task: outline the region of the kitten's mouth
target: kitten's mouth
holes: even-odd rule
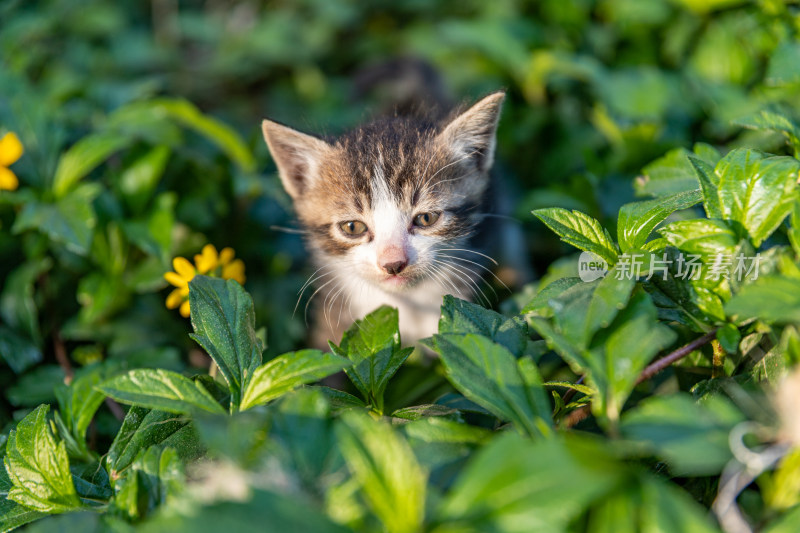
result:
[[[410,275],[402,274],[397,274],[395,275],[388,275],[381,278],[380,285],[383,289],[392,292],[402,291],[413,285],[415,281],[415,277]]]

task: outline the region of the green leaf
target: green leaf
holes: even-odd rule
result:
[[[142,533],[183,532],[210,532],[230,530],[299,533],[303,532],[316,533],[352,533],[351,529],[334,522],[323,513],[316,509],[314,504],[299,494],[287,495],[256,489],[243,501],[222,500],[195,507],[173,509],[168,513],[161,513],[135,528]]]
[[[114,507],[121,511],[129,520],[140,520],[146,518],[156,509],[165,504],[178,493],[182,492],[185,482],[182,465],[175,450],[171,448],[149,448],[138,456],[136,460],[117,483],[115,488]]]
[[[674,246],[685,253],[700,255],[704,263],[709,263],[719,254],[732,256],[739,242],[737,234],[726,221],[714,219],[693,219],[673,222],[658,231]]]
[[[31,340],[19,335],[14,331],[4,326],[0,325],[0,357],[6,362],[13,372],[20,373],[31,366],[41,361],[42,357],[42,352]]]
[[[768,84],[776,86],[795,84],[800,82],[800,43],[793,40],[788,40],[783,42],[775,48],[770,59],[765,79]]]
[[[227,125],[220,121],[202,114],[194,105],[185,100],[161,98],[148,101],[141,104],[146,108],[150,108],[153,112],[164,115],[184,126],[192,129],[205,137],[221,150],[243,170],[247,172],[255,171],[255,161],[251,152],[235,131]]]
[[[530,441],[512,433],[504,433],[497,437],[474,456],[460,474],[454,485],[438,507],[436,521],[440,526],[434,532],[467,531],[501,531],[505,533],[526,533],[532,531],[566,531],[568,524],[586,508],[590,502],[611,492],[624,474],[624,469],[611,458],[611,453],[598,442],[569,435],[564,438],[541,439]]]
[[[625,487],[601,498],[591,509],[589,513],[589,518],[586,530],[595,533],[636,533],[640,531],[638,525],[641,519],[639,510],[642,503],[638,487],[634,485]]]
[[[7,398],[13,405],[24,406],[32,408],[42,403],[56,402],[55,391],[56,387],[64,381],[65,375],[63,368],[55,364],[37,365],[20,377],[15,385],[4,391]]]
[[[772,110],[766,109],[734,121],[734,124],[753,129],[776,131],[783,134],[794,148],[796,153],[800,148],[800,126],[792,119],[784,114]]]
[[[754,283],[746,285],[725,305],[725,312],[741,321],[750,318],[757,318],[766,322],[779,324],[800,322],[800,280],[781,276],[771,276],[759,279]]]
[[[458,390],[468,398],[491,412],[500,419],[513,422],[521,433],[531,436],[550,435],[552,426],[551,409],[543,386],[535,366],[519,360],[503,346],[477,334],[436,334],[427,344],[440,355],[449,379]]]
[[[5,281],[0,298],[0,314],[5,324],[33,343],[38,350],[42,345],[42,341],[39,323],[39,315],[35,299],[35,285],[39,277],[52,268],[53,261],[48,257],[26,261],[9,273]],[[8,358],[9,366],[17,373],[22,371],[33,362],[38,362],[40,356],[34,360],[26,357]]]
[[[787,231],[788,237],[796,256],[800,256],[800,197],[795,202],[791,214],[789,228]]]
[[[137,218],[121,221],[121,227],[125,234],[132,243],[143,251],[162,260],[157,264],[161,272],[158,278],[163,281],[163,264],[168,264],[172,248],[172,234],[162,230],[166,227],[173,227],[175,220],[175,206],[177,202],[177,195],[173,192],[165,192],[158,195],[153,201],[150,211]]]
[[[107,273],[100,271],[96,271],[83,276],[78,284],[77,297],[82,306],[79,315],[79,319],[82,324],[95,324],[125,306],[131,297],[121,276]]]
[[[679,476],[702,476],[719,474],[732,456],[727,437],[734,426],[744,419],[743,415],[720,396],[710,397],[701,403],[696,402],[687,394],[680,393],[666,396],[651,396],[623,415],[621,426],[622,434],[627,438],[641,443],[669,465],[672,473]]]
[[[104,508],[113,495],[113,491],[110,484],[110,479],[106,471],[99,462],[94,460],[91,462],[82,462],[70,466],[72,477],[78,496],[85,507],[90,508]]]
[[[0,467],[0,531],[7,532],[48,515],[47,514],[27,508],[7,498],[8,492],[13,486],[13,485],[4,467]]]
[[[255,406],[269,402],[304,384],[311,383],[340,371],[344,368],[350,366],[352,362],[344,358],[317,350],[307,349],[281,355],[256,369],[250,382],[243,395],[240,409],[245,410]]]
[[[381,522],[385,530],[391,533],[412,533],[420,530],[424,519],[426,490],[426,473],[419,465],[408,443],[386,423],[372,418],[363,412],[351,411],[342,414],[341,423],[335,428],[341,452],[350,470],[360,486],[362,495],[375,515]]]
[[[598,388],[600,394],[593,398],[592,407],[594,414],[603,414],[613,423],[618,417],[626,400],[632,391],[641,372],[657,353],[671,344],[676,338],[675,332],[657,322],[657,313],[654,305],[645,292],[637,291],[628,305],[618,316],[613,325],[609,327],[609,333],[604,346],[593,350],[590,356],[590,369],[588,380]]]
[[[643,175],[634,180],[634,187],[638,196],[651,195],[658,197],[696,190],[698,186],[697,178],[688,157],[694,155],[684,148],[678,148],[668,152],[663,156],[648,164],[642,171]],[[714,147],[704,143],[696,143],[693,148],[693,154],[713,167],[721,156]]]
[[[211,278],[204,276],[197,276],[189,283],[190,291],[191,319],[195,334],[190,336],[201,345],[214,360],[228,384],[231,394],[231,412],[238,410],[243,392],[247,389],[257,367],[261,366],[263,347],[255,332],[255,319],[252,299],[236,281]]]
[[[718,531],[709,518],[706,510],[698,504],[690,495],[673,484],[665,482],[657,478],[642,476],[641,485],[641,495],[642,503],[639,509],[642,519],[642,531],[650,531],[664,533],[682,533],[686,532],[709,533],[714,533]]]
[[[141,156],[123,171],[119,178],[117,185],[123,199],[134,213],[138,213],[143,209],[155,190],[164,171],[170,155],[169,147],[161,145],[153,148]]]
[[[73,189],[74,185],[115,152],[129,145],[133,139],[128,136],[116,133],[103,132],[89,135],[81,139],[62,155],[58,164],[53,181],[53,188],[56,198],[62,198]]]
[[[7,499],[34,510],[47,513],[60,513],[75,510],[81,507],[70,472],[66,448],[63,441],[57,443],[50,430],[47,419],[49,406],[41,405],[25,417],[10,434],[6,446],[5,467],[13,485],[8,491]]]
[[[453,443],[484,444],[492,438],[493,434],[490,430],[437,416],[419,418],[403,425],[403,430],[409,438],[428,443]]]
[[[330,459],[338,454],[333,426],[334,419],[331,415],[331,406],[323,391],[317,388],[303,388],[283,398],[272,419],[273,425],[270,437],[281,443],[294,469],[307,486],[317,488],[324,483],[325,476],[339,463]]]
[[[661,275],[655,275],[641,284],[651,297],[658,310],[659,318],[663,321],[679,323],[690,328],[696,332],[708,332],[705,316],[698,305],[698,297],[692,284],[685,281],[687,275],[680,263],[681,252],[672,247],[667,247],[664,252],[669,262],[666,279]],[[684,257],[684,261],[690,258]]]
[[[637,533],[641,531],[665,533],[704,532],[712,533],[716,531],[706,514],[706,510],[699,505],[686,493],[674,485],[645,474],[641,474],[623,488],[603,497],[591,508],[587,530],[596,533]]]
[[[152,447],[165,447],[170,446],[178,450],[188,450],[196,447],[196,438],[190,425],[191,420],[187,417],[161,411],[153,410],[135,406],[130,408],[105,458],[106,466],[112,479],[117,479],[122,471],[128,468],[140,454]]]
[[[772,156],[752,150],[742,149],[735,149],[723,158],[716,166],[715,172],[719,177],[718,195],[723,219],[739,221],[748,232],[756,248],[772,234],[791,211],[796,196],[795,191],[800,170],[800,162],[792,157]]]
[[[382,413],[383,409],[383,395],[390,379],[412,352],[414,348],[402,348],[399,332],[399,319],[397,310],[384,305],[356,322],[344,334],[339,346],[328,342],[334,354],[348,359],[353,362],[352,366],[345,368],[345,372],[367,402]]]
[[[575,345],[569,336],[555,329],[543,318],[531,318],[531,325],[570,366],[577,373],[586,373],[588,384],[597,392],[593,397],[592,408],[595,414],[606,418],[613,424],[636,383],[638,376],[656,353],[673,342],[675,334],[671,329],[658,323],[656,308],[645,292],[636,291],[625,308],[621,310],[614,320],[603,332],[598,342],[590,351]]]
[[[581,316],[580,311],[576,309],[575,314],[583,319],[578,321],[583,326],[578,330],[574,331],[574,338],[568,328],[563,331],[568,337],[573,338],[582,346],[588,346],[595,333],[602,328],[606,328],[610,325],[621,309],[626,306],[637,281],[631,276],[617,276],[617,269],[612,269],[607,276],[596,282],[588,306],[585,310],[585,315]],[[561,319],[561,315],[557,314],[557,318]]]
[[[478,305],[454,297],[450,295],[445,295],[442,304],[438,330],[440,334],[455,333],[476,333],[488,338],[495,342],[504,346],[517,357],[523,354],[527,346],[528,336],[527,325],[522,317],[516,317],[508,318],[494,311],[486,309]]]
[[[648,238],[657,225],[664,221],[673,212],[691,207],[700,202],[702,198],[700,190],[693,190],[659,198],[654,200],[636,202],[623,205],[619,211],[617,227],[617,236],[620,248],[624,253],[644,246]]]
[[[129,404],[176,413],[190,413],[198,409],[214,413],[224,414],[225,410],[220,405],[201,383],[194,381],[175,372],[163,369],[135,369],[123,375],[115,377],[102,383],[98,388],[107,395],[122,403]]]
[[[796,533],[800,528],[800,505],[797,505],[782,515],[777,519],[773,521],[763,529],[763,533]]]
[[[741,340],[741,334],[738,328],[734,324],[726,323],[717,330],[716,337],[722,347],[727,353],[732,355],[737,353],[739,348],[739,344]]]
[[[70,453],[76,456],[87,458],[91,456],[85,438],[86,432],[97,410],[105,398],[104,394],[96,389],[102,379],[101,370],[97,368],[89,368],[77,374],[69,385],[60,384],[55,391],[59,406],[59,419],[64,422],[66,431],[71,435],[73,442],[77,445],[77,449],[69,449]]]
[[[561,240],[581,250],[593,253],[602,258],[610,265],[616,264],[617,258],[617,249],[608,232],[600,224],[597,220],[579,211],[571,211],[561,208],[546,208],[533,211],[534,215],[538,218],[549,228],[561,237]]]
[[[100,185],[95,183],[88,183],[78,187],[54,202],[44,202],[34,201],[26,203],[22,210],[16,218],[11,232],[17,234],[30,229],[36,229],[47,235],[53,241],[65,245],[67,249],[79,255],[85,256],[89,253],[92,237],[97,220],[92,203],[101,191]]]
[[[636,283],[634,276],[622,275],[617,265],[603,279],[576,284],[551,299],[552,313],[561,333],[569,339],[576,346],[582,348],[589,346],[594,335],[600,330],[608,326],[620,310],[625,306]]]
[[[698,158],[688,155],[688,159],[693,168],[701,187],[704,209],[708,218],[722,218],[722,210],[718,194],[719,178],[714,171],[714,168],[706,162]]]
[[[561,278],[554,281],[543,287],[529,303],[522,308],[521,315],[535,313],[540,316],[551,317],[553,313],[551,305],[554,299],[558,297],[565,291],[578,284],[583,283],[581,279],[577,277],[570,277],[566,278]]]
[[[404,420],[420,420],[425,418],[434,417],[459,418],[458,410],[453,408],[437,404],[424,404],[397,409],[391,413],[391,417]]]

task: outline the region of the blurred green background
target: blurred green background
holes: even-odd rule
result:
[[[12,167],[22,183],[17,192],[0,191],[0,351],[11,371],[2,366],[0,428],[19,410],[52,399],[54,385],[64,379],[55,354],[63,347],[75,367],[104,358],[123,366],[156,366],[180,369],[206,361],[193,356],[187,321],[163,306],[168,289],[162,277],[174,255],[192,256],[206,243],[233,247],[247,265],[247,290],[254,295],[258,325],[267,327],[268,357],[304,344],[305,330],[302,308],[293,316],[298,290],[309,273],[300,237],[274,229],[293,225],[289,200],[283,192],[260,135],[260,119],[269,117],[310,132],[336,134],[373,115],[387,105],[386,92],[359,90],[358,78],[396,58],[417,58],[432,64],[444,81],[446,94],[455,101],[469,100],[504,86],[509,94],[499,129],[497,169],[517,192],[516,216],[525,229],[530,264],[540,273],[568,251],[529,214],[532,208],[557,206],[579,209],[611,224],[620,205],[636,197],[669,193],[686,162],[673,151],[645,178],[637,179],[650,162],[673,149],[691,149],[696,142],[727,148],[744,145],[784,154],[783,136],[743,129],[736,121],[770,107],[797,115],[800,78],[800,5],[773,0],[606,0],[349,2],[341,0],[265,1],[188,1],[6,0],[0,3],[0,132],[16,131],[26,149],[24,157]]]

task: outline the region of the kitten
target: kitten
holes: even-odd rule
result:
[[[307,236],[307,244],[318,270],[312,277],[322,302],[313,343],[324,347],[326,340],[338,341],[342,333],[351,323],[384,303],[399,309],[400,331],[406,345],[437,332],[441,302],[446,293],[468,300],[478,288],[482,254],[470,248],[470,240],[479,228],[490,183],[489,172],[493,162],[496,129],[505,92],[498,92],[488,95],[465,111],[440,121],[397,116],[365,124],[337,138],[323,140],[269,120],[262,121],[263,136],[276,163],[284,188],[293,200],[294,207]]]

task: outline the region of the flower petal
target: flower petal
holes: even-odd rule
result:
[[[191,301],[187,300],[181,304],[179,311],[182,316],[186,318],[190,318],[190,302]]]
[[[176,272],[183,278],[188,282],[195,276],[197,272],[192,264],[186,259],[182,257],[177,257],[173,259],[173,266]]]
[[[23,147],[19,139],[15,133],[9,132],[0,139],[0,166],[9,166],[18,160],[22,155],[24,151]]]
[[[166,307],[169,309],[174,309],[180,306],[184,301],[184,295],[182,294],[183,290],[179,288],[172,291],[168,296],[166,300]]]
[[[212,244],[208,244],[203,247],[201,254],[194,256],[198,271],[202,274],[204,274],[214,269],[218,266],[218,254],[216,249]]]
[[[219,258],[219,263],[224,266],[231,262],[235,256],[235,252],[231,247],[227,247],[220,251]]]
[[[15,174],[10,170],[4,167],[0,166],[0,190],[7,190],[12,191],[17,189],[19,184],[18,180]]]
[[[164,279],[174,286],[180,288],[186,287],[188,290],[188,280],[187,280],[174,272],[168,272],[164,274]]]
[[[225,279],[233,279],[240,283],[240,284],[244,284],[245,280],[245,265],[241,259],[237,259],[228,264],[223,267],[222,276]]]

